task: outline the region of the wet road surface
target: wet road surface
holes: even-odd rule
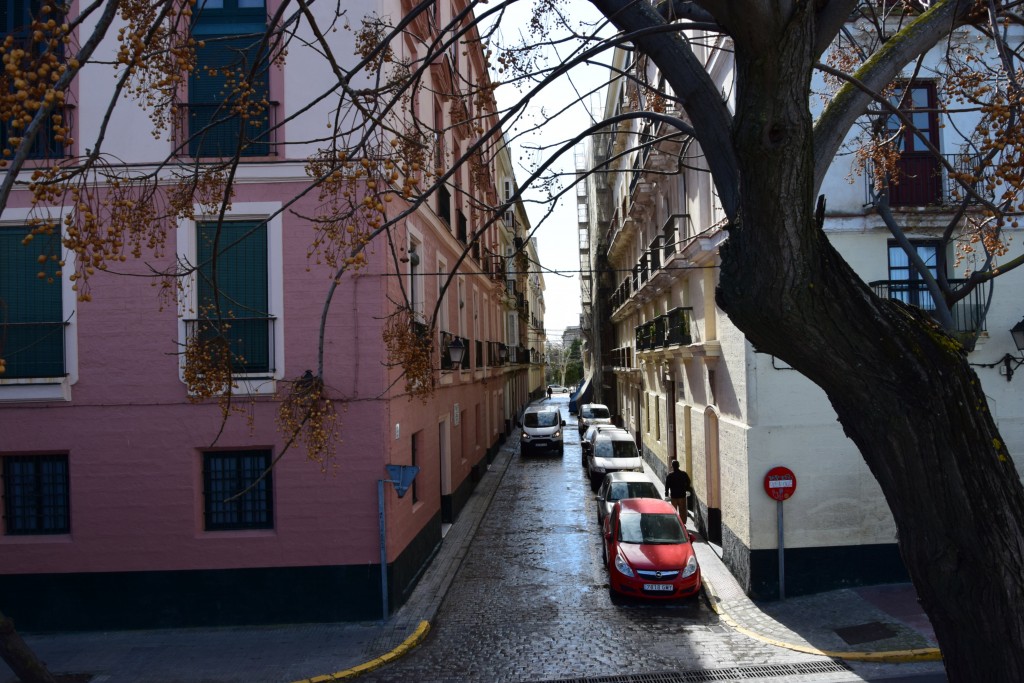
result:
[[[701,597],[662,603],[637,602],[609,597],[596,516],[596,505],[581,460],[575,417],[568,414],[567,399],[555,398],[567,422],[564,455],[514,456],[425,642],[404,658],[360,679],[370,681],[538,681],[562,678],[696,670],[806,660],[807,655],[788,653],[737,634],[720,622]]]

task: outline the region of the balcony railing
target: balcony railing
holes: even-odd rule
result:
[[[673,214],[668,217],[662,229],[663,260],[667,262],[673,254],[680,250],[683,243],[694,236],[694,231],[692,223],[688,214]]]
[[[228,343],[228,350],[231,356],[232,371],[240,374],[273,373],[275,369],[274,329],[275,317],[248,317],[246,318],[202,319],[193,319],[185,320],[187,339],[198,339],[206,342],[222,336]]]
[[[991,199],[993,194],[986,187],[993,173],[991,165],[983,167],[981,155],[968,154],[947,154],[942,156],[954,170],[954,174],[950,174],[937,158],[929,154],[904,153],[898,161],[896,175],[889,187],[889,204],[894,207],[913,206],[946,206],[962,200],[967,193],[957,180],[956,176],[975,178],[969,184],[978,195]],[[870,163],[865,172],[865,202],[870,203],[876,177],[876,168]]]
[[[33,378],[51,378],[62,377],[66,375],[65,351],[66,347],[65,336],[68,323],[62,321],[47,322],[8,323],[0,325],[0,342],[2,346],[6,370],[0,378],[22,379]]]
[[[885,280],[868,283],[878,297],[899,301],[915,306],[930,314],[934,314],[936,307],[935,302],[925,283],[920,281],[896,280]],[[951,312],[957,332],[979,332],[985,330],[984,306],[988,296],[989,283],[984,283],[975,288],[968,296],[954,304]],[[967,281],[962,279],[949,281],[951,285],[960,285]]]
[[[606,355],[605,364],[618,368],[632,368],[633,350],[632,346],[625,346],[613,349]]]
[[[484,342],[481,340],[476,340],[474,345],[475,347],[475,367],[478,369],[485,367],[484,349]]]
[[[239,153],[241,157],[277,155],[277,146],[273,138],[277,125],[277,113],[280,106],[278,102],[270,102],[264,111],[249,118],[244,118],[234,111],[230,103],[220,101],[207,103],[188,102],[178,104],[181,119],[178,123],[180,134],[188,143],[188,155],[194,158],[219,157],[233,157],[238,149],[240,135],[244,135],[243,148]]]
[[[690,332],[690,319],[692,308],[688,307],[677,307],[662,315],[639,325],[635,328],[635,341],[637,352],[658,349],[674,345],[687,345],[692,343],[692,338]]]

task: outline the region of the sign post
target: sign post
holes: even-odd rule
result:
[[[784,535],[783,501],[791,497],[796,488],[796,479],[794,474],[789,468],[779,466],[769,470],[764,479],[764,487],[768,496],[777,502],[779,582],[779,595],[781,601],[785,599]]]

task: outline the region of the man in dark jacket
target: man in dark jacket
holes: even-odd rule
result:
[[[667,476],[665,482],[666,491],[671,501],[684,523],[687,519],[686,496],[690,486],[690,479],[687,473],[681,469],[678,460],[673,460],[671,464],[672,470]]]

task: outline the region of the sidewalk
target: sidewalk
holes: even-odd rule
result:
[[[74,683],[326,683],[333,680],[347,680],[384,665],[415,647],[425,636],[518,446],[514,436],[502,447],[409,599],[388,621],[233,628],[28,635],[26,640],[57,674],[93,673]],[[857,675],[875,679],[897,674],[942,673],[941,662],[892,666],[893,662],[927,662],[938,658],[933,634],[909,584],[840,590],[768,603],[755,603],[745,595],[721,559],[721,549],[700,540],[695,545],[709,602],[725,624],[753,638],[784,648],[848,660]],[[0,683],[14,683],[13,674],[0,662]]]

